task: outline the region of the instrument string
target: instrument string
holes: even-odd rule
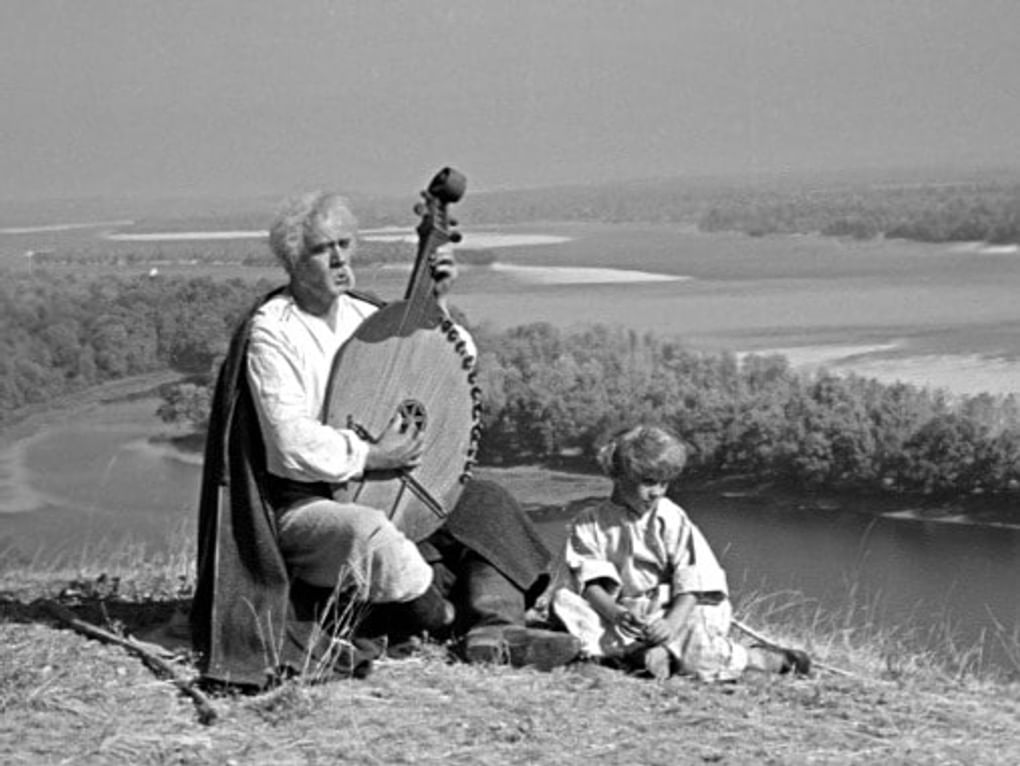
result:
[[[449,449],[451,434],[448,418],[463,419],[461,404],[467,393],[469,406],[474,394],[459,387],[467,384],[462,346],[451,332],[449,316],[444,310],[438,318],[433,267],[438,249],[460,238],[448,228],[456,223],[446,215],[446,206],[460,198],[446,188],[433,194],[437,179],[422,194],[425,203],[415,209],[421,217],[418,228],[418,245],[409,283],[402,299],[388,305],[372,328],[388,328],[382,337],[371,331],[361,338],[371,345],[354,344],[347,362],[357,369],[365,364],[372,372],[368,388],[357,387],[357,410],[342,403],[339,413],[351,424],[356,416],[368,437],[378,439],[392,426],[421,429],[425,450],[417,470],[400,471],[397,478],[355,482],[354,494],[364,500],[390,507],[390,515],[403,519],[406,512],[412,528],[421,529],[423,513],[435,520],[445,518],[451,479],[462,482],[467,446]]]
[[[408,297],[402,304],[402,308],[398,323],[398,336],[402,337],[407,330],[413,310],[417,303],[417,297],[421,291],[416,287],[422,276],[421,271],[428,265],[424,261],[429,256],[427,255],[430,233],[425,235],[425,239],[420,241],[415,263],[412,267],[411,283]],[[383,377],[383,389],[378,401],[388,404],[394,403],[399,393],[395,389],[395,384],[399,377],[398,372],[407,369],[407,352],[402,344],[398,343],[388,356]],[[396,412],[384,413],[383,428],[388,427]]]
[[[414,326],[424,312],[428,300],[431,296],[431,256],[441,245],[437,240],[448,240],[441,226],[437,226],[436,217],[441,218],[445,224],[445,218],[435,210],[439,203],[426,192],[425,196],[427,204],[422,224],[422,232],[406,300],[402,302],[398,326],[398,337],[403,337],[409,328]],[[395,348],[390,350],[383,368],[382,390],[377,400],[384,408],[395,404],[399,406],[401,393],[397,388],[403,378],[399,373],[410,368],[412,348],[407,344],[397,343]],[[389,426],[396,411],[381,412],[380,428],[384,429]]]

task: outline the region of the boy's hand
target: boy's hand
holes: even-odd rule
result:
[[[626,608],[619,605],[614,615],[613,621],[619,628],[637,635],[643,635],[645,628],[645,623]]]
[[[644,641],[650,645],[658,645],[663,644],[669,641],[673,638],[673,630],[669,624],[663,619],[657,619],[645,624],[642,634]]]
[[[676,597],[670,605],[663,617],[648,622],[643,632],[643,638],[649,645],[658,645],[675,640],[683,635],[690,627],[690,619],[697,600],[693,594],[685,593]]]

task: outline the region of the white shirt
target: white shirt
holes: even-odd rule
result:
[[[345,294],[339,297],[334,319],[317,317],[300,309],[290,294],[285,292],[267,301],[254,315],[247,357],[247,374],[258,414],[266,450],[267,468],[274,475],[305,482],[342,482],[360,476],[364,469],[368,445],[351,431],[336,429],[321,422],[333,357],[364,319],[376,311],[376,306]]]
[[[565,545],[565,563],[574,575],[577,592],[581,593],[588,582],[604,578],[614,583],[609,592],[618,597],[627,598],[643,597],[663,585],[669,585],[670,598],[683,593],[692,593],[708,603],[716,603],[727,596],[726,576],[704,537],[682,509],[667,498],[660,498],[652,510],[642,514],[608,500],[584,511],[573,520],[570,535]]]

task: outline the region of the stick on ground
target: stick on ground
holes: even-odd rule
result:
[[[121,646],[138,656],[151,667],[165,673],[180,690],[192,698],[198,711],[200,723],[211,724],[219,715],[208,698],[189,680],[180,677],[177,671],[172,665],[129,638],[124,638],[79,618],[67,608],[55,602],[47,601],[43,606],[49,613],[81,634],[105,642]]]
[[[783,646],[779,644],[734,618],[732,621],[733,626],[746,634],[753,639],[766,646],[774,649],[783,650]],[[849,671],[820,662],[812,659],[813,666],[825,671],[830,672],[834,674],[852,678],[860,677]]]

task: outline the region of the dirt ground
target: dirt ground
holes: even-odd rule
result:
[[[402,764],[563,764],[568,763],[667,764],[1014,764],[1020,762],[1020,685],[920,676],[848,678],[821,672],[808,679],[749,677],[733,685],[708,685],[681,678],[658,682],[585,663],[544,673],[533,669],[470,666],[449,661],[442,647],[430,646],[411,659],[379,661],[369,677],[312,686],[294,682],[262,695],[212,698],[218,717],[211,725],[201,725],[194,703],[123,648],[83,637],[8,596],[0,613],[0,641],[4,647],[0,678],[0,762],[7,764]],[[178,670],[186,678],[194,669],[183,663]]]

